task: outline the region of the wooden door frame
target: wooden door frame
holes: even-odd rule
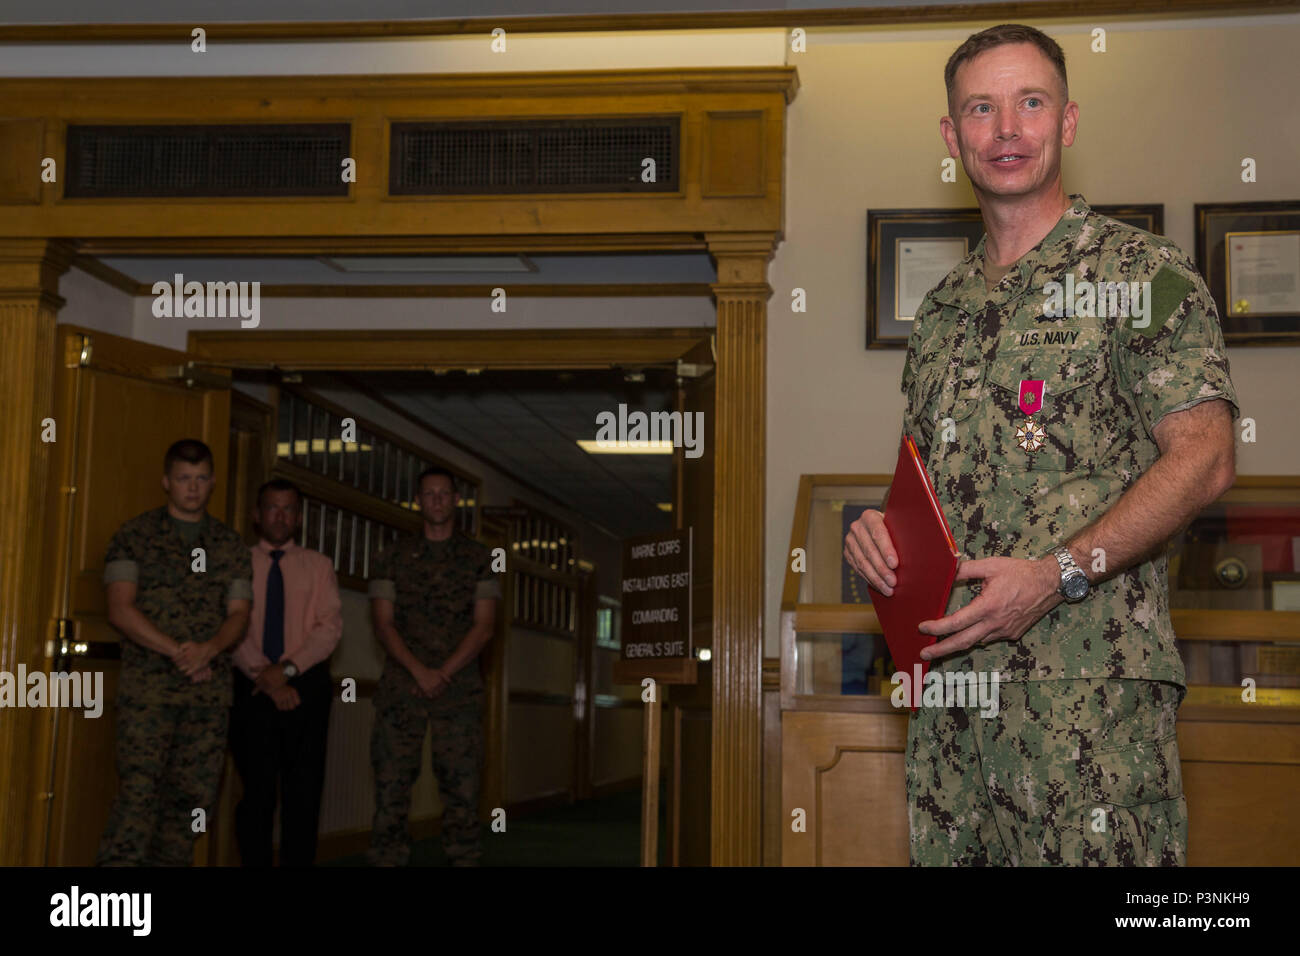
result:
[[[303,369],[485,368],[586,368],[704,360],[718,352],[718,450],[715,471],[715,549],[724,554],[718,543],[741,538],[751,557],[747,574],[739,574],[725,561],[715,561],[714,674],[731,674],[731,685],[720,680],[714,686],[713,862],[752,863],[750,853],[759,853],[759,832],[749,833],[749,820],[758,821],[758,794],[747,800],[745,776],[730,775],[728,792],[720,792],[718,767],[761,766],[757,678],[761,658],[763,497],[762,490],[766,283],[732,283],[717,283],[720,326],[699,328],[340,332],[190,332],[187,352],[195,363],[229,367]],[[741,470],[729,471],[727,463],[740,454],[748,460]],[[739,253],[765,270],[766,254]],[[731,814],[737,803],[753,805],[740,820]],[[725,489],[744,485],[743,494],[728,496]],[[722,331],[729,331],[729,347],[717,341]],[[731,841],[719,848],[719,828]],[[39,563],[24,565],[36,578]],[[770,240],[756,242],[757,249],[771,248]],[[726,317],[739,319],[732,328]],[[732,422],[731,435],[723,422]]]
[[[720,282],[713,285],[718,304],[719,326],[696,328],[440,331],[380,331],[190,332],[187,351],[195,364],[256,369],[539,368],[590,368],[702,359],[717,356],[714,552],[748,557],[714,563],[714,706],[711,853],[714,864],[757,864],[760,852],[760,791],[755,783],[761,763],[760,671],[762,638],[765,425],[765,307],[770,288],[758,274],[765,273],[773,241],[771,236],[725,237],[713,237],[710,246],[718,260]],[[25,586],[39,588],[39,563],[27,561]],[[9,366],[17,359],[12,353],[1,358]]]
[[[707,284],[718,310],[711,352],[717,373],[714,539],[714,577],[711,862],[754,865],[761,863],[761,707],[765,502],[767,267],[783,229],[786,109],[799,87],[793,66],[433,75],[0,79],[0,95],[11,107],[0,122],[0,158],[15,175],[0,178],[0,395],[16,423],[39,422],[50,413],[59,277],[76,255],[164,255],[479,254],[490,252],[707,252],[715,261],[717,282]],[[677,191],[405,197],[388,194],[389,126],[395,120],[598,118],[633,116],[677,117],[681,133]],[[41,157],[67,158],[68,127],[78,124],[191,125],[196,116],[211,124],[348,122],[351,155],[364,174],[340,197],[76,199],[64,196],[66,175],[53,184],[43,181]],[[0,434],[0,447],[11,466],[2,484],[8,506],[0,519],[0,636],[0,669],[39,665],[49,620],[32,596],[42,594],[41,561],[52,520],[40,505],[52,451],[24,424]],[[0,863],[29,859],[28,823],[42,798],[32,787],[15,796],[0,795]],[[602,366],[629,354],[629,335],[618,330],[570,330],[573,367]],[[0,728],[0,777],[28,779],[38,735],[25,718]],[[482,346],[464,332],[436,339],[444,365],[464,365]],[[543,334],[515,330],[510,336],[538,350],[558,347]],[[276,334],[239,332],[265,350]],[[316,349],[327,349],[334,333],[318,332]],[[511,368],[536,367],[518,353]],[[418,333],[396,333],[415,345]]]

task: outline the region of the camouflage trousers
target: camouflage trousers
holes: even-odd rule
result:
[[[999,710],[995,717],[981,717],[979,706],[920,708],[910,716],[906,780],[912,865],[1082,865],[1185,866],[1187,819],[1174,721],[1185,690],[1177,685],[1155,681],[1082,679],[998,684]]]
[[[118,791],[99,847],[97,865],[192,866],[193,860],[195,809],[203,809],[205,821],[210,823],[224,762],[229,711],[225,706],[149,703],[120,696],[117,701],[116,767],[119,781]]]
[[[431,725],[432,766],[443,808],[441,835],[444,852],[452,865],[478,865],[482,855],[478,809],[482,752],[482,694],[477,694],[453,706],[438,706],[444,702],[395,693],[385,694],[382,689],[376,696],[375,720],[371,738],[371,757],[376,789],[374,822],[368,859],[372,865],[406,865],[410,855],[410,838],[407,826],[413,786],[420,772],[422,747],[427,728]]]

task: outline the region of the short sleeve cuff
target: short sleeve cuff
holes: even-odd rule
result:
[[[251,581],[247,579],[236,579],[231,582],[228,592],[227,601],[242,600],[247,600],[251,601],[253,598],[253,591]]]
[[[368,594],[369,598],[387,600],[392,602],[396,602],[396,590],[394,581],[387,579],[373,579],[369,581],[368,590]]]
[[[500,582],[494,578],[489,580],[481,580],[477,582],[475,597],[477,599],[500,599],[502,595],[501,590]]]
[[[1187,409],[1206,400],[1222,399],[1231,405],[1233,421],[1240,417],[1240,410],[1234,388],[1227,376],[1215,364],[1193,361],[1186,363],[1174,363],[1148,372],[1141,381],[1137,396],[1153,428],[1166,414]]]
[[[106,585],[118,582],[138,583],[138,564],[133,560],[121,559],[108,562],[105,567],[102,581]]]

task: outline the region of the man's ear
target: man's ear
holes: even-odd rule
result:
[[[940,131],[951,157],[955,159],[961,159],[959,146],[954,122],[950,116],[946,115],[940,119]]]
[[[1063,112],[1062,133],[1062,146],[1067,147],[1072,146],[1077,130],[1079,112],[1077,102],[1071,101],[1066,104]]]

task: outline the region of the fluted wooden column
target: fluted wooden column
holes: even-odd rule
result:
[[[45,496],[53,446],[42,442],[40,420],[53,415],[53,384],[56,313],[64,301],[57,296],[58,280],[71,261],[72,248],[64,242],[32,239],[4,239],[0,241],[0,523],[0,669],[16,675],[19,664],[26,664],[29,671],[43,668],[50,580],[44,543],[47,521]],[[47,768],[37,764],[36,733],[43,711],[7,707],[0,714],[0,865],[34,863],[43,834],[37,824],[44,820],[40,798]],[[60,421],[57,438],[70,437]]]
[[[765,515],[766,305],[772,291],[765,278],[774,243],[770,233],[708,235],[709,249],[717,264],[718,282],[712,286],[717,306],[716,358],[717,366],[714,511],[713,610],[713,706],[711,832],[711,858],[713,865],[761,865],[762,748],[761,671],[762,667]]]

